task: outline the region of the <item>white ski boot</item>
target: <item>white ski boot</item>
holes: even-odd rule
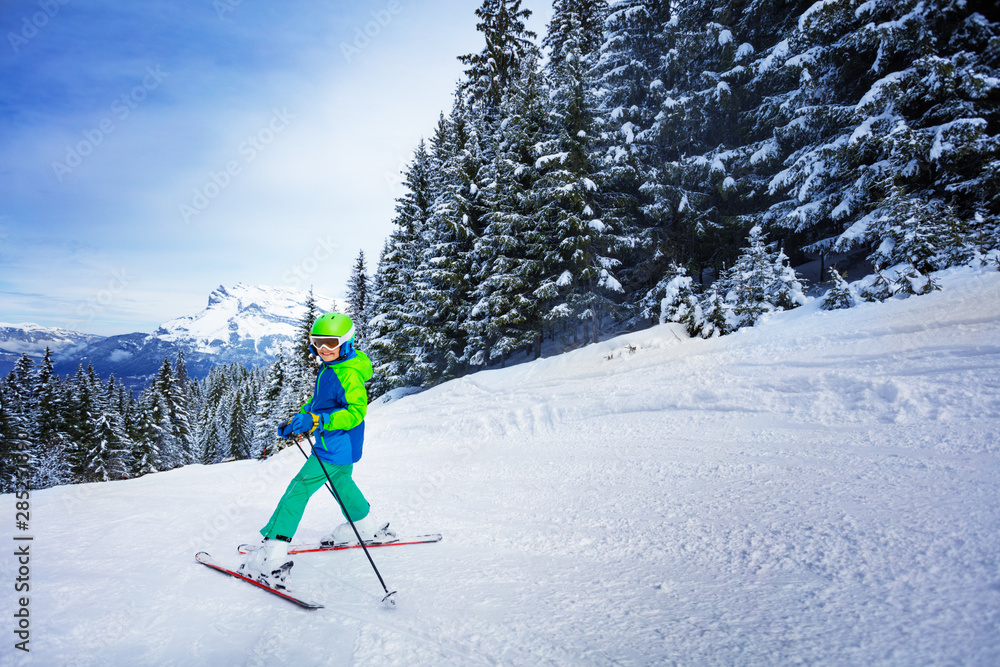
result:
[[[363,519],[353,522],[357,532],[366,543],[375,541],[381,543],[393,541],[397,539],[396,533],[389,528],[389,523],[377,524],[370,514]],[[339,526],[329,535],[321,539],[321,544],[327,546],[355,545],[359,543],[350,523],[346,522]]]
[[[289,542],[277,539],[265,538],[260,546],[252,550],[239,568],[238,572],[261,583],[277,590],[288,590],[288,580],[291,569],[294,563],[288,554]]]

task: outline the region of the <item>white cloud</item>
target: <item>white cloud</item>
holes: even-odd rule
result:
[[[372,272],[389,231],[404,168],[420,139],[431,136],[440,112],[448,113],[462,68],[456,56],[483,48],[472,3],[415,1],[295,3],[279,6],[240,3],[220,21],[214,11],[182,16],[168,3],[124,3],[117,0],[60,15],[50,31],[13,63],[0,63],[0,74],[13,70],[0,92],[30,80],[53,89],[47,96],[32,88],[7,95],[15,120],[0,135],[0,208],[8,238],[0,248],[0,257],[16,256],[16,262],[0,265],[0,286],[10,293],[48,295],[54,298],[6,300],[2,318],[45,321],[44,310],[56,300],[73,308],[105,290],[112,270],[130,270],[135,279],[80,330],[105,334],[151,329],[167,319],[197,311],[213,288],[238,282],[281,285],[315,251],[317,240],[333,236],[337,247],[311,274],[317,293],[341,297],[359,249],[365,251]],[[94,143],[78,165],[59,180],[51,163],[65,160],[68,148]],[[192,206],[199,191],[207,203],[186,221],[181,206]],[[96,132],[106,120],[114,126],[98,143]],[[542,33],[548,13],[534,18],[532,28]],[[273,119],[282,113],[289,118],[278,131]],[[74,54],[64,47],[86,37]],[[251,151],[247,137],[257,137],[259,146]]]

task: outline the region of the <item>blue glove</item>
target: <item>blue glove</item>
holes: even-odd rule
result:
[[[293,433],[291,424],[292,420],[290,419],[280,423],[277,428],[278,436],[282,438],[288,439]]]
[[[294,416],[290,421],[291,432],[295,434],[308,433],[313,431],[318,425],[318,417],[310,413],[301,413]]]

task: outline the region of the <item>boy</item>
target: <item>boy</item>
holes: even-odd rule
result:
[[[373,374],[371,361],[364,352],[354,349],[354,325],[349,317],[340,313],[325,313],[316,320],[310,333],[310,350],[322,360],[316,379],[313,396],[295,416],[279,425],[278,434],[285,438],[314,432],[313,452],[288,486],[266,526],[260,531],[264,538],[261,548],[252,551],[240,568],[241,572],[277,589],[285,589],[292,561],[287,552],[289,544],[297,528],[309,499],[330,478],[343,504],[348,519],[353,522],[363,540],[387,540],[395,537],[386,524],[378,525],[370,515],[370,506],[352,478],[353,464],[361,459],[367,401],[367,395],[364,384]],[[357,542],[351,523],[345,522],[321,541],[339,543]]]

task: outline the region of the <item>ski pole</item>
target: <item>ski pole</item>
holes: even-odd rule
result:
[[[395,601],[393,597],[397,591],[389,591],[382,576],[376,566],[362,538],[334,486],[331,478],[326,468],[321,459],[317,455],[317,460],[327,479],[328,483],[328,487],[358,539],[360,545],[365,554],[386,594],[382,599],[382,603],[395,607]],[[296,444],[300,451],[308,460],[309,456],[304,450],[296,439]],[[312,438],[307,434],[306,436],[311,447],[314,447]]]

